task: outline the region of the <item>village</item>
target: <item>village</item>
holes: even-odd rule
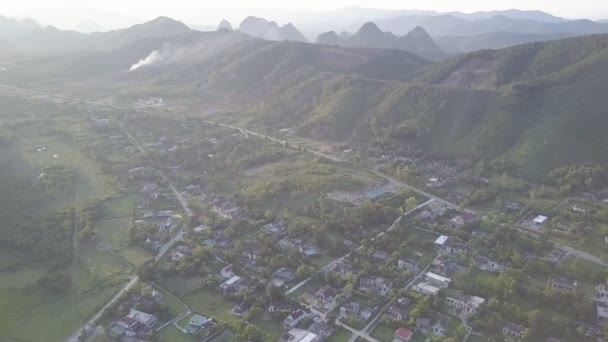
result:
[[[204,141],[206,166],[200,169],[187,164],[171,163],[162,171],[143,164],[128,171],[129,182],[138,184],[138,206],[132,224],[142,235],[135,242],[156,256],[171,242],[170,249],[139,275],[149,284],[130,292],[120,303],[121,313],[109,323],[107,335],[125,341],[149,340],[156,335],[182,341],[216,341],[226,334],[265,339],[271,337],[286,342],[345,341],[355,339],[373,341],[484,340],[484,335],[491,334],[516,341],[532,333],[527,320],[502,318],[487,323],[487,315],[502,308],[489,299],[507,295],[492,282],[509,282],[511,301],[525,300],[519,292],[540,291],[556,302],[585,297],[594,310],[593,318],[585,312],[575,319],[577,337],[592,338],[603,334],[603,325],[608,319],[608,286],[604,283],[606,272],[585,272],[564,266],[581,261],[581,256],[541,239],[540,234],[550,229],[565,234],[572,230],[568,215],[588,215],[588,206],[566,201],[551,212],[565,212],[555,220],[515,202],[505,204],[504,212],[512,217],[513,225],[491,222],[482,214],[453,205],[449,200],[463,201],[464,195],[452,195],[445,201],[410,192],[396,182],[376,182],[356,191],[336,189],[325,194],[328,202],[355,208],[372,204],[392,206],[399,197],[394,217],[366,233],[331,241],[311,235],[293,216],[257,210],[244,200],[211,191],[200,182],[218,169],[216,160],[226,139],[253,139],[237,131],[222,139],[219,134]],[[422,186],[427,192],[441,194],[441,189],[458,180],[455,170],[441,163],[428,163],[422,168],[432,175]],[[164,137],[143,146],[164,158],[194,143],[190,137]],[[164,291],[173,293],[183,305],[183,311],[175,317],[163,316]],[[417,162],[406,158],[383,156],[381,160],[395,159],[399,163]],[[470,182],[483,186],[491,181],[475,176]],[[178,210],[181,197],[193,214]],[[168,179],[176,179],[177,195],[172,192]],[[532,277],[516,269],[538,269]],[[560,341],[561,334],[546,337],[548,341]],[[502,240],[504,234],[518,238]],[[121,142],[123,138],[115,137],[111,143]]]

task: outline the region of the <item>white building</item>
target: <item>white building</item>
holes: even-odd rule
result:
[[[429,284],[437,286],[441,288],[448,288],[451,281],[451,279],[442,276],[431,272],[427,272],[425,275],[425,279]]]

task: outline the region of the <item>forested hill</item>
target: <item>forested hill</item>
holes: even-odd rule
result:
[[[484,160],[498,171],[505,170],[533,179],[542,179],[553,169],[577,163],[608,162],[608,137],[602,130],[608,126],[608,100],[604,93],[608,86],[608,35],[596,35],[550,42],[534,43],[498,50],[479,51],[432,64],[420,57],[401,51],[348,48],[293,42],[267,42],[235,32],[189,33],[174,37],[146,39],[110,52],[72,55],[68,57],[29,61],[15,66],[5,74],[6,79],[25,86],[40,87],[90,98],[115,97],[119,94],[128,101],[139,96],[158,96],[218,111],[237,108],[242,111],[239,122],[261,130],[292,128],[299,134],[309,138],[340,142],[362,141],[401,148],[410,147],[440,156],[469,158],[474,161]],[[161,57],[153,63],[129,73],[128,68],[157,49]]]

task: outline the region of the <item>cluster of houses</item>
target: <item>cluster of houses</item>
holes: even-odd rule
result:
[[[303,257],[307,258],[311,258],[319,255],[320,253],[317,247],[311,244],[307,243],[303,239],[287,238],[282,238],[278,243],[279,248],[286,252],[299,252]]]
[[[128,312],[128,314],[111,323],[109,334],[112,337],[121,341],[128,341],[149,340],[154,333],[154,328],[158,322],[158,318],[154,315],[143,311],[152,310],[158,303],[162,302],[163,298],[162,294],[150,287],[146,287],[140,292],[134,292],[129,295],[127,299],[123,302],[119,308],[123,312]]]
[[[242,216],[244,213],[243,209],[239,207],[235,204],[216,193],[203,193],[199,196],[201,200],[211,203],[214,207],[217,213],[227,218],[236,219]]]

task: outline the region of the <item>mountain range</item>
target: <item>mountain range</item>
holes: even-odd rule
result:
[[[141,39],[160,37],[167,37],[186,33],[192,31],[185,24],[166,17],[160,17],[154,20],[123,29],[106,32],[100,32],[85,34],[74,31],[63,31],[51,26],[43,27],[32,20],[20,21],[0,16],[0,38],[5,40],[12,44],[14,48],[24,53],[63,53],[78,50],[110,50],[131,44]]]
[[[386,49],[397,49],[407,51],[413,53],[431,60],[438,60],[446,57],[446,53],[438,46],[423,28],[417,27],[403,36],[399,37],[389,32],[383,32],[373,23],[370,22],[363,25],[354,35],[350,36],[344,32],[340,37],[333,31],[328,32],[321,35],[317,38],[316,42],[320,44],[336,45],[350,47],[364,47]]]
[[[199,32],[190,30],[170,35],[158,33],[180,24],[166,18],[105,36],[114,48],[101,49],[87,39],[79,49],[61,55],[10,59],[10,67],[2,72],[3,82],[93,99],[129,102],[145,96],[161,96],[196,113],[202,108],[220,118],[257,130],[272,131],[288,127],[307,139],[344,143],[364,142],[405,151],[419,151],[441,158],[458,158],[533,180],[543,179],[551,170],[576,164],[608,163],[608,137],[603,129],[608,126],[608,98],[603,94],[608,87],[608,35],[602,34],[525,44],[498,50],[485,50],[464,54],[434,63],[406,51],[335,46],[289,41],[274,42],[255,38],[238,31]],[[150,35],[142,30],[150,27]]]
[[[291,41],[307,41],[306,37],[292,24],[290,23],[280,27],[276,22],[254,17],[248,17],[239,25],[239,30],[254,37],[272,41],[290,40]]]
[[[608,32],[608,24],[595,22],[590,20],[579,20],[557,21],[548,22],[536,20],[511,18],[505,15],[499,15],[477,20],[464,19],[453,15],[425,16],[403,16],[373,21],[382,29],[397,34],[405,34],[417,26],[423,27],[433,36],[472,36],[486,33],[503,32],[534,34],[545,34],[568,33],[575,35],[582,35]]]

